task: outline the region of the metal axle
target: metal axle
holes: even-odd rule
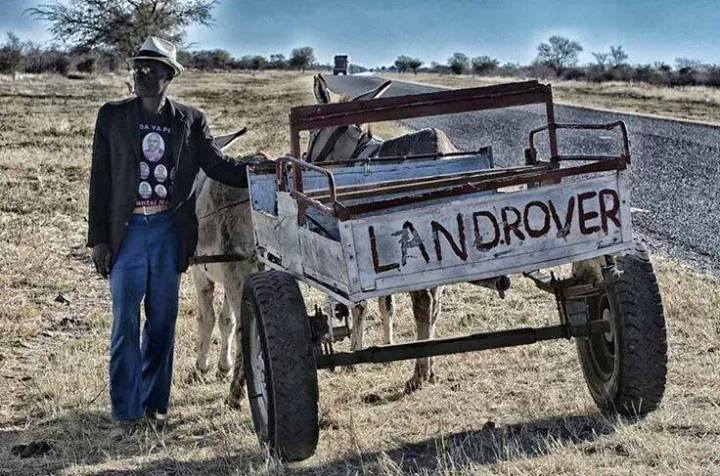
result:
[[[403,344],[373,347],[353,352],[345,352],[320,355],[317,361],[317,368],[322,369],[366,363],[378,363],[405,360],[428,357],[531,344],[536,342],[571,337],[568,326],[562,325],[537,328],[526,328],[486,333],[479,333],[461,337],[421,341]],[[586,332],[578,335],[587,335],[604,333],[611,331],[608,321],[589,321]]]

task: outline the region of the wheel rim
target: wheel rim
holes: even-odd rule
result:
[[[615,367],[616,345],[614,334],[614,321],[612,312],[610,308],[607,296],[603,296],[598,304],[596,319],[609,322],[610,327],[610,331],[600,334],[595,334],[588,337],[588,341],[589,353],[591,357],[591,362],[596,375],[604,381],[610,380],[614,372]]]
[[[253,403],[254,412],[256,417],[256,423],[260,425],[263,434],[267,434],[268,422],[268,410],[269,406],[268,389],[266,378],[266,368],[261,339],[256,318],[252,319],[250,327],[247,331],[249,334],[249,343],[250,365],[252,373],[252,378],[251,380],[253,393],[250,397]]]

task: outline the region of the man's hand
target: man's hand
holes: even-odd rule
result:
[[[274,159],[271,155],[263,151],[258,151],[256,153],[244,156],[241,156],[236,159],[237,160],[248,165],[259,165],[268,163],[272,163]]]
[[[107,278],[110,273],[112,260],[112,253],[108,244],[105,243],[94,245],[92,255],[96,270],[103,278]]]

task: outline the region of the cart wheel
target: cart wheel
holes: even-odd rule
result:
[[[262,443],[266,443],[275,454],[287,460],[295,461],[310,457],[316,449],[319,431],[318,418],[318,393],[317,374],[309,323],[303,299],[295,279],[287,273],[275,271],[267,271],[250,275],[245,281],[241,311],[242,321],[242,346],[250,406],[255,431]]]
[[[627,416],[642,416],[656,409],[662,398],[666,382],[667,364],[666,328],[661,298],[652,265],[646,252],[639,248],[637,253],[616,258],[616,268],[620,272],[613,289],[598,297],[588,301],[589,318],[596,320],[609,320],[611,328],[610,332],[577,339],[577,346],[584,375],[593,398],[601,410],[615,412]]]

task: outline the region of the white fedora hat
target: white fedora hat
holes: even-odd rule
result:
[[[134,61],[139,60],[151,60],[161,62],[171,67],[175,76],[179,76],[184,71],[184,67],[176,60],[176,46],[171,42],[158,37],[150,36],[144,42],[136,56],[129,59],[129,64],[133,65]]]

